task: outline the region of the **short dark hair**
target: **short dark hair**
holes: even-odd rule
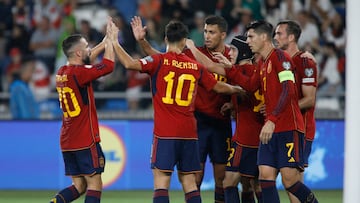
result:
[[[205,24],[210,25],[218,25],[219,28],[221,32],[227,32],[228,28],[228,26],[227,22],[223,17],[215,15],[211,15],[207,17],[206,16],[205,23]]]
[[[171,20],[166,26],[165,31],[165,35],[168,41],[169,42],[171,43],[178,42],[187,37],[189,33],[188,28],[181,22],[177,20]]]
[[[255,33],[260,34],[265,34],[267,35],[269,40],[273,39],[272,38],[273,28],[272,24],[266,21],[260,20],[257,20],[253,21],[246,26],[246,31],[249,31],[250,29],[254,29]]]
[[[79,41],[84,37],[80,34],[75,34],[68,36],[62,43],[62,48],[64,53],[66,57],[69,57],[70,56],[70,52],[69,52],[72,47],[78,43],[79,43]]]
[[[284,21],[280,21],[277,25],[277,26],[282,25],[287,25],[286,31],[288,35],[289,35],[293,34],[295,38],[295,40],[297,43],[299,39],[302,31],[301,30],[300,26],[297,22],[290,20],[282,20]]]

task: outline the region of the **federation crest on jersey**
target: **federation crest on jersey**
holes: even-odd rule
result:
[[[286,70],[290,70],[291,69],[291,65],[290,62],[286,61],[285,60],[282,64],[282,67]]]
[[[267,72],[268,74],[271,73],[272,69],[272,64],[270,60],[267,67]]]
[[[153,58],[151,56],[147,56],[147,57],[140,59],[141,63],[145,65],[146,64],[149,62],[151,62],[149,63],[153,62]]]
[[[310,77],[314,74],[314,70],[311,68],[306,68],[304,71],[306,76],[309,77]]]

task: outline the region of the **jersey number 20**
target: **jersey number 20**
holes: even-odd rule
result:
[[[77,99],[73,90],[74,89],[72,89],[68,87],[64,87],[62,88],[58,87],[55,89],[57,89],[59,96],[60,108],[62,108],[63,109],[63,113],[64,117],[74,117],[79,115],[81,110]],[[72,108],[70,108],[69,102],[73,103],[71,104]],[[64,106],[66,108],[64,109],[63,108]]]

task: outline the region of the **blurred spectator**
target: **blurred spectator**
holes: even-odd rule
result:
[[[300,11],[297,17],[297,21],[298,21],[302,31],[299,39],[298,44],[301,50],[302,49],[308,45],[312,47],[313,48],[317,48],[319,44],[319,36],[320,38],[319,30],[316,24],[312,22],[311,18],[305,10],[301,11]]]
[[[71,0],[59,0],[60,4],[59,11],[61,16],[64,17],[70,16],[73,15],[73,12],[76,7],[77,3],[77,1]]]
[[[243,10],[240,16],[240,20],[229,32],[225,40],[225,43],[230,44],[233,38],[238,35],[244,35],[246,30],[246,26],[253,20],[251,10],[247,9],[243,9]]]
[[[148,75],[144,73],[140,73],[139,71],[128,71],[126,72],[127,76],[127,85],[126,90],[125,92],[129,110],[132,111],[139,110],[140,106],[140,101],[142,100],[139,95],[140,95],[145,84],[149,83],[149,77]],[[136,54],[132,54],[134,58],[140,58],[140,55]]]
[[[147,34],[147,38],[148,42],[152,45],[152,47],[161,52],[165,52],[166,48],[166,46],[164,42],[164,35],[158,33],[159,27],[158,23],[152,20],[148,20],[147,22],[146,20]]]
[[[343,93],[343,89],[342,84],[340,72],[339,73],[338,66],[339,62],[337,54],[337,50],[335,44],[331,42],[327,42],[324,46],[323,48],[324,58],[321,64],[321,68],[318,81],[319,85],[318,93],[321,94],[330,96],[331,95],[335,95],[335,96],[340,94]]]
[[[4,66],[7,62],[7,52],[6,47],[8,43],[8,39],[5,35],[5,29],[0,27],[0,74],[1,74],[4,67]],[[0,76],[0,81],[1,79],[1,75]],[[1,87],[1,83],[0,82],[0,87]],[[1,92],[1,88],[0,89]]]
[[[319,25],[329,20],[330,17],[331,19],[335,12],[334,8],[331,2],[331,0],[305,0],[305,8],[311,15],[315,16],[316,22]]]
[[[191,10],[193,12],[201,10],[201,11],[205,12],[206,15],[212,15],[216,14],[216,12],[219,0],[178,0],[180,1],[184,1],[188,2],[189,7]]]
[[[67,63],[67,61],[66,57],[63,52],[62,47],[62,43],[64,39],[72,34],[78,33],[77,29],[76,28],[76,20],[74,16],[70,15],[63,18],[61,27],[60,28],[60,35],[58,39],[57,46],[57,50],[56,55],[54,72],[52,73],[56,74],[57,71],[62,65]],[[54,83],[55,85],[55,80]]]
[[[262,16],[264,16],[264,19],[270,23],[274,26],[281,20],[281,17],[280,0],[265,0],[261,10],[262,12]]]
[[[29,51],[30,36],[31,36],[29,32],[27,30],[24,25],[21,25],[15,24],[13,27],[12,31],[6,46],[6,51],[9,52],[12,48],[16,47],[20,49],[22,53],[26,55],[31,53],[30,49]]]
[[[196,11],[193,19],[194,27],[190,29],[189,38],[193,40],[196,46],[200,47],[204,45],[204,27],[205,13],[202,11]]]
[[[11,84],[13,80],[13,75],[19,71],[21,67],[22,61],[22,54],[19,48],[15,47],[12,47],[9,53],[10,63],[6,66],[4,71],[5,75],[5,80],[3,84],[4,86],[4,90],[8,91],[9,84]]]
[[[141,98],[139,96],[141,92],[143,87],[149,80],[149,79],[148,75],[144,73],[140,73],[139,71],[127,71],[127,78],[128,82],[127,83],[126,94],[126,98],[128,103],[128,107],[130,111],[138,110],[140,103]]]
[[[16,4],[12,7],[11,11],[12,11],[13,20],[14,24],[17,24],[25,26],[29,31],[31,28],[31,14],[30,7],[26,4],[26,0],[16,0]]]
[[[3,0],[1,1],[0,2],[0,28],[3,28],[5,31],[6,32],[11,30],[12,29],[13,21],[11,9],[12,7],[12,1],[10,0]]]
[[[159,0],[138,0],[138,13],[145,21],[149,20],[153,20],[157,22],[159,22],[161,17],[160,13],[161,5],[161,1]]]
[[[136,41],[132,33],[132,31],[130,25],[126,22],[124,18],[120,13],[116,13],[112,18],[114,23],[118,28],[119,29],[118,36],[118,40],[122,47],[129,53],[134,53],[136,50]]]
[[[295,20],[298,14],[302,9],[303,11],[303,4],[299,1],[301,0],[282,0],[280,4],[281,16],[281,20],[289,19],[290,20]]]
[[[43,21],[43,16],[47,16],[49,20],[51,26],[55,28],[56,29],[60,27],[61,23],[61,16],[58,5],[55,1],[56,0],[35,0],[33,15],[32,21],[33,27],[37,27],[39,23]]]
[[[13,119],[36,119],[40,118],[39,106],[35,99],[33,92],[30,88],[29,83],[33,74],[34,67],[26,62],[24,62],[19,72],[14,75],[14,79],[10,86],[10,108],[11,114]]]
[[[56,54],[56,44],[58,41],[58,32],[54,29],[51,26],[49,18],[45,16],[43,16],[42,20],[38,24],[34,32],[31,37],[30,42],[30,48],[33,52],[36,57],[37,58],[44,62],[49,69],[49,72],[52,73],[54,72],[54,66]]]
[[[252,11],[252,15],[254,20],[262,20],[263,18],[262,14],[261,13],[261,5],[260,0],[242,0],[242,7],[246,9],[246,8],[251,10]]]
[[[251,14],[251,10],[247,8],[246,9],[242,7],[242,0],[228,0],[230,1],[226,1],[223,8],[222,7],[221,15],[226,19],[228,24],[229,30],[233,29],[238,23],[239,19],[240,19],[242,14],[246,12],[248,13],[250,11]]]
[[[102,41],[103,37],[103,34],[96,29],[92,27],[89,20],[83,19],[80,22],[80,27],[79,31],[84,37],[88,42],[90,47],[93,47]]]
[[[34,71],[33,72],[30,84],[30,86],[34,94],[35,98],[35,100],[39,103],[47,101],[49,97],[52,87],[50,80],[50,76],[48,68],[45,63],[42,62],[42,61],[28,55],[26,60],[27,60],[26,65],[28,66],[32,66]]]
[[[330,25],[327,25],[323,26],[323,35],[326,41],[331,42],[333,42],[336,46],[338,50],[344,50],[345,48],[346,42],[346,38],[345,19],[337,12],[336,12],[329,22]]]
[[[130,23],[132,18],[137,14],[138,4],[136,0],[120,0],[122,1],[117,0],[113,0],[111,3],[112,7],[114,8],[123,15],[127,23]]]

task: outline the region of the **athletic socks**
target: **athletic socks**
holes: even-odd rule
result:
[[[259,181],[262,191],[263,202],[280,203],[279,195],[276,186],[276,182],[272,180],[259,180]]]
[[[57,194],[56,195],[50,202],[51,203],[65,203],[70,202],[78,198],[79,198],[80,194],[79,193],[75,187],[74,185],[70,186],[69,187],[62,190]]]
[[[296,196],[300,201],[300,202],[309,203],[318,203],[318,201],[315,197],[314,195],[309,188],[299,181],[293,185],[288,188],[286,188],[286,190]]]
[[[238,192],[238,188],[236,187],[226,187],[224,191],[224,193],[225,203],[239,203],[240,201],[239,193]]]
[[[153,198],[153,203],[169,203],[169,194],[167,189],[157,189],[154,191]]]
[[[254,194],[254,192],[242,192],[241,195],[241,202],[244,203],[255,203]]]
[[[215,197],[215,202],[218,203],[223,203],[224,201],[224,189],[221,187],[215,187],[215,194],[213,195],[215,195],[214,199]]]
[[[189,192],[185,194],[185,197],[186,203],[201,203],[201,199],[199,190],[194,190],[196,191]]]
[[[100,203],[101,195],[101,191],[91,190],[87,190],[85,199],[85,203]]]

